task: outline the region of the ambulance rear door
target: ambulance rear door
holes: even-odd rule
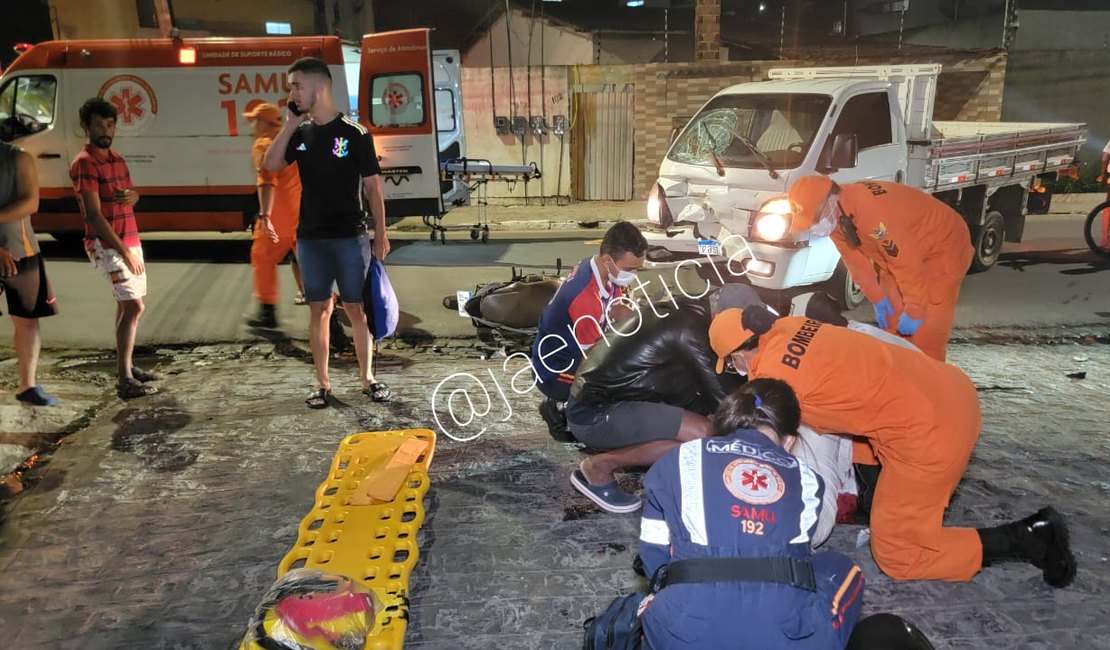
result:
[[[433,68],[429,29],[423,28],[367,35],[363,37],[358,96],[360,122],[370,129],[381,164],[387,218],[394,219],[406,216],[438,215],[443,213],[439,168],[435,105],[433,91]]]
[[[439,157],[440,162],[448,160],[466,157],[465,133],[461,99],[461,53],[457,50],[436,50],[433,54],[433,81]],[[442,180],[441,187],[444,208],[448,210],[454,205],[462,205],[468,203],[469,193],[463,180]]]

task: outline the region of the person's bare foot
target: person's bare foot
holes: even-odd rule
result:
[[[591,457],[582,461],[580,465],[580,469],[583,474],[591,485],[605,485],[615,480],[615,476],[611,472],[607,472],[600,470],[595,466],[594,459]]]

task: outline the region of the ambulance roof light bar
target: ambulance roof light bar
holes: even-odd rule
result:
[[[18,43],[13,46],[13,50],[19,54],[23,54],[24,52],[28,51],[34,47],[32,43],[21,42],[23,43]]]

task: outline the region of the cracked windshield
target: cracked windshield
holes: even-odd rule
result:
[[[825,95],[784,94],[780,95],[726,95],[715,98],[692,120],[676,141],[667,157],[677,162],[699,165],[720,164],[725,167],[761,168],[760,158],[744,140],[764,154],[774,167],[780,169],[797,167],[805,156],[830,104],[830,98]]]

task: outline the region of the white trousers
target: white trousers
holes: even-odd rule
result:
[[[847,436],[819,434],[803,423],[799,428],[799,437],[791,452],[821,477],[825,484],[825,488],[817,525],[812,542],[812,547],[816,548],[824,543],[831,533],[836,521],[839,495],[843,493],[856,494],[857,490],[852,463],[852,440]]]

